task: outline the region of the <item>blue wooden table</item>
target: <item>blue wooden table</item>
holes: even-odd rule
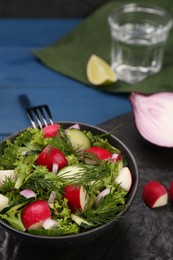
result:
[[[26,127],[30,125],[27,117],[21,107],[18,101],[18,95],[23,94],[27,94],[33,105],[37,105],[47,103],[51,109],[54,120],[58,120],[79,121],[95,125],[132,110],[130,104],[127,94],[114,94],[98,91],[76,81],[52,71],[40,63],[32,54],[32,50],[40,49],[56,41],[68,33],[72,29],[80,23],[81,19],[21,19],[1,19],[0,22],[0,136],[5,136],[13,132]]]

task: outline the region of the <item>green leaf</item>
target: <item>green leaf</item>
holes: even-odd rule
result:
[[[124,191],[118,185],[115,187],[113,187],[111,191],[108,195],[101,199],[97,206],[98,207],[95,207],[87,208],[82,214],[85,218],[96,226],[100,225],[105,224],[113,219],[115,219],[118,213],[122,211],[124,209],[126,201],[126,196],[125,198],[126,192]]]
[[[45,236],[61,236],[73,234],[77,234],[79,231],[79,229],[77,225],[76,224],[68,223],[68,225],[61,226],[55,229],[31,229],[27,231],[31,234]]]
[[[26,230],[22,222],[21,217],[21,212],[20,208],[24,206],[26,203],[25,201],[24,203],[18,204],[12,207],[10,206],[9,208],[11,209],[5,208],[6,211],[7,209],[8,211],[4,214],[0,214],[0,218],[1,218],[7,222],[13,227],[20,231],[24,231]]]

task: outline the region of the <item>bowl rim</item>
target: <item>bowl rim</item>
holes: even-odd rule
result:
[[[93,234],[102,232],[105,229],[111,228],[114,223],[117,222],[120,217],[123,216],[131,204],[134,199],[137,192],[138,187],[139,183],[139,174],[137,164],[135,159],[133,155],[127,146],[118,138],[113,134],[109,134],[109,132],[97,126],[81,122],[69,121],[57,121],[53,123],[55,124],[57,123],[62,125],[69,124],[71,125],[78,124],[83,127],[86,127],[91,128],[103,133],[108,134],[109,138],[110,138],[116,141],[126,152],[129,156],[131,160],[134,167],[135,177],[135,182],[132,183],[133,187],[130,196],[127,201],[125,207],[122,211],[115,215],[115,219],[113,219],[110,221],[104,224],[77,234],[66,235],[62,236],[50,236],[36,235],[18,230],[10,226],[7,222],[3,221],[4,220],[0,218],[0,225],[4,227],[7,231],[14,233],[20,236],[20,235],[25,236],[25,238],[31,239],[35,239],[45,241],[49,240],[58,242],[63,240],[66,241],[70,239],[71,240],[82,239],[86,239],[86,236],[90,236]],[[12,139],[14,138],[29,128],[33,128],[30,126],[15,132],[2,140],[0,143],[6,142],[8,139]],[[133,179],[133,174],[132,177]]]

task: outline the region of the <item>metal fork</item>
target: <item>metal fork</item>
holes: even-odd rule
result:
[[[49,108],[48,105],[45,104],[37,106],[31,106],[28,96],[23,94],[18,96],[19,100],[19,101],[21,105],[26,111],[28,117],[31,123],[33,128],[38,128],[42,129],[45,125],[46,126],[50,124],[53,124],[53,121],[51,113]]]

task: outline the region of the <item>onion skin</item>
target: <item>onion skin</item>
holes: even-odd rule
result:
[[[103,198],[110,193],[110,189],[108,188],[106,188],[98,194],[95,201],[95,202],[96,207],[102,198]]]
[[[121,153],[117,154],[115,153],[113,155],[112,153],[112,158],[111,159],[113,163],[115,161],[118,162],[121,160]]]
[[[35,192],[29,189],[25,189],[21,191],[20,194],[27,198],[32,198],[36,197],[36,196]]]
[[[52,191],[50,195],[48,200],[48,204],[52,204],[54,201],[56,197],[56,192],[54,191]]]
[[[162,92],[148,95],[144,95],[136,92],[133,92],[129,97],[133,111],[136,127],[142,137],[149,142],[158,146],[165,147],[173,147],[173,92]]]
[[[75,124],[70,127],[69,128],[77,129],[81,129],[80,128],[79,124]]]

